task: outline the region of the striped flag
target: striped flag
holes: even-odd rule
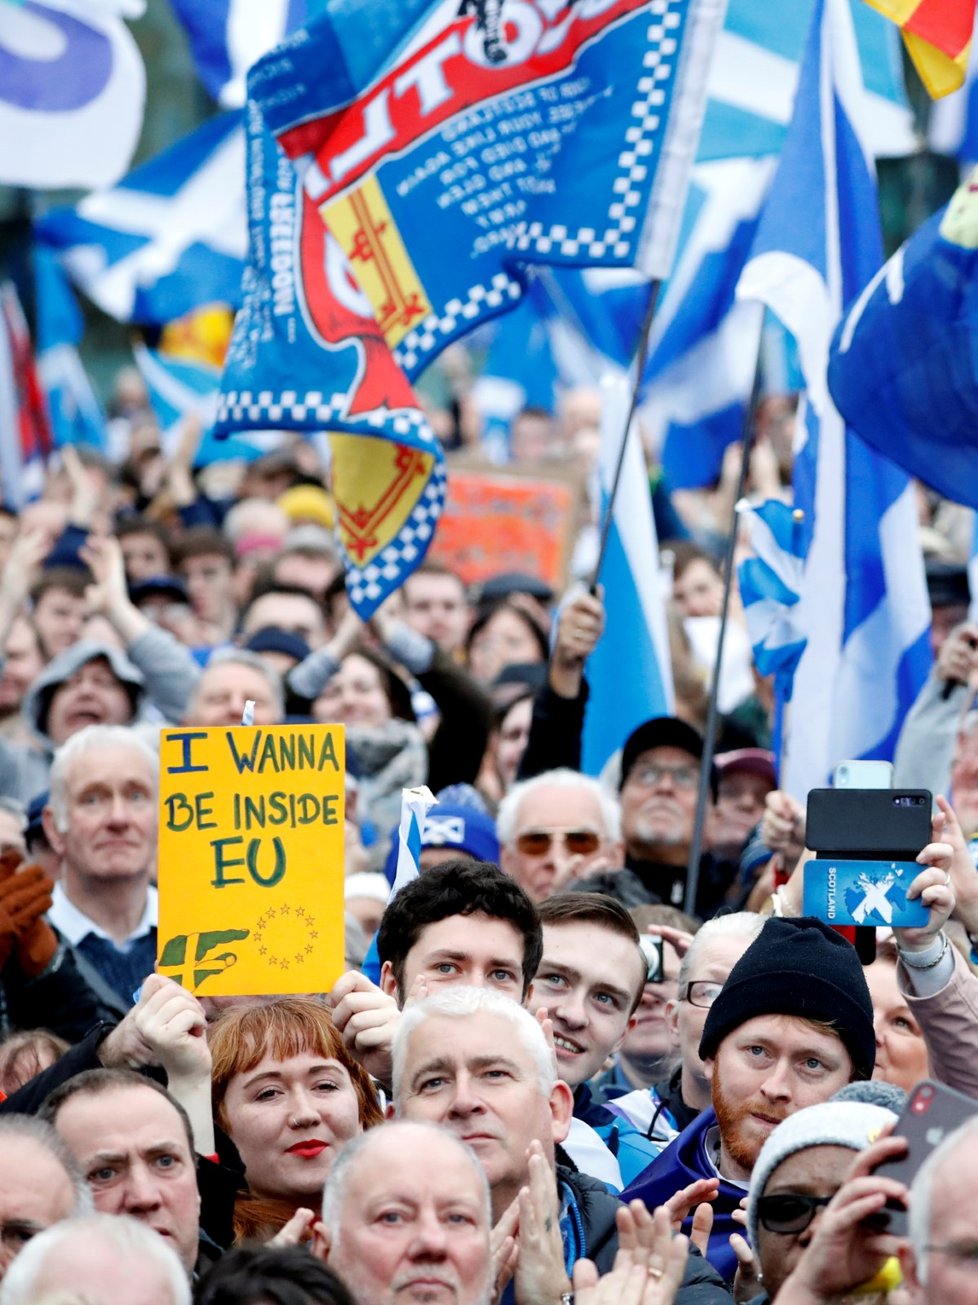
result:
[[[804,548],[800,512],[780,500],[768,500],[755,506],[744,500],[737,505],[739,519],[746,526],[748,544],[754,554],[737,565],[738,585],[756,666],[759,674],[778,676],[786,698],[790,697],[791,679],[807,643],[804,631],[798,624],[799,609],[804,577]]]
[[[891,758],[899,729],[930,668],[929,612],[913,491],[907,476],[849,432],[829,396],[826,372],[831,337],[844,307],[874,275],[883,260],[872,158],[859,134],[865,99],[848,0],[817,0],[792,122],[739,294],[765,302],[796,337],[808,392],[799,414],[794,476],[796,506],[803,510],[802,533],[805,561],[797,612],[806,643],[796,669],[786,730],[785,787],[798,796],[826,783],[835,764],[844,758]]]
[[[0,283],[0,448],[0,497],[5,504],[16,509],[38,496],[43,486],[46,459],[52,451],[51,435],[26,321],[14,286],[10,281]]]
[[[976,7],[975,0],[866,0],[875,8],[900,27],[907,50],[926,88],[934,99],[958,90],[963,85],[969,58]]]
[[[57,252],[75,285],[107,314],[123,322],[162,325],[211,302],[239,303],[243,262],[247,248],[244,189],[245,149],[240,113],[228,113],[212,119],[168,150],[134,170],[113,187],[88,194],[76,207],[54,209],[36,223],[36,237]]]

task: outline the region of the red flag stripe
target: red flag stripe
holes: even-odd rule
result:
[[[970,40],[975,16],[975,0],[921,0],[913,14],[903,23],[903,28],[933,45],[953,59],[962,52]]]

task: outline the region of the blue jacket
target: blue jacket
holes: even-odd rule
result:
[[[713,1109],[707,1109],[697,1116],[639,1177],[627,1186],[621,1195],[621,1200],[642,1199],[650,1211],[696,1180],[718,1176],[707,1154],[706,1135],[717,1123]],[[746,1194],[745,1190],[721,1178],[718,1196],[713,1203],[714,1221],[706,1258],[727,1282],[732,1281],[737,1267],[737,1259],[729,1244],[729,1236],[734,1232],[744,1233],[744,1229],[733,1221],[732,1214]],[[684,1231],[688,1233],[690,1221],[686,1221]]]

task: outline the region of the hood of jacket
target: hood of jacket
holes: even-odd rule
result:
[[[121,650],[111,645],[94,641],[81,641],[54,657],[31,684],[24,699],[23,712],[33,733],[48,750],[53,750],[55,745],[48,735],[48,716],[52,699],[57,689],[88,663],[102,658],[108,663],[113,673],[127,691],[132,703],[132,718],[137,715],[144,696],[144,676]]]

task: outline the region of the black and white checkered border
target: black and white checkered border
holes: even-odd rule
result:
[[[457,297],[446,302],[442,315],[429,314],[418,326],[408,333],[392,351],[397,362],[410,375],[464,324],[474,325],[487,314],[499,311],[520,297],[522,290],[520,284],[503,271],[494,275],[488,285],[480,284],[470,287],[463,298]]]
[[[345,416],[351,397],[346,393],[334,394],[328,397],[318,391],[308,391],[301,395],[296,391],[236,391],[230,390],[219,395],[217,420],[220,426],[229,428],[232,433],[237,429],[289,427],[295,424],[310,430],[328,429],[348,420]],[[355,421],[376,430],[378,435],[433,446],[435,438],[425,414],[417,409],[382,410],[360,414]]]
[[[654,0],[650,7],[650,23],[646,35],[648,47],[643,57],[644,72],[636,84],[637,97],[631,108],[632,123],[625,131],[626,148],[618,156],[619,173],[611,187],[616,198],[609,206],[607,227],[601,234],[594,228],[580,228],[574,233],[565,225],[556,224],[545,228],[541,222],[531,222],[517,240],[516,249],[541,255],[558,253],[564,256],[596,261],[627,258],[633,254],[637,228],[642,216],[643,188],[648,179],[648,160],[653,151],[655,135],[660,126],[660,114],[666,98],[663,84],[673,75],[678,44],[668,33],[680,27],[686,0]]]
[[[350,600],[362,618],[367,619],[376,608],[421,563],[433,537],[444,504],[446,485],[444,463],[440,461],[435,465],[428,483],[414,508],[395,538],[367,566],[360,568],[348,558],[347,589]]]

